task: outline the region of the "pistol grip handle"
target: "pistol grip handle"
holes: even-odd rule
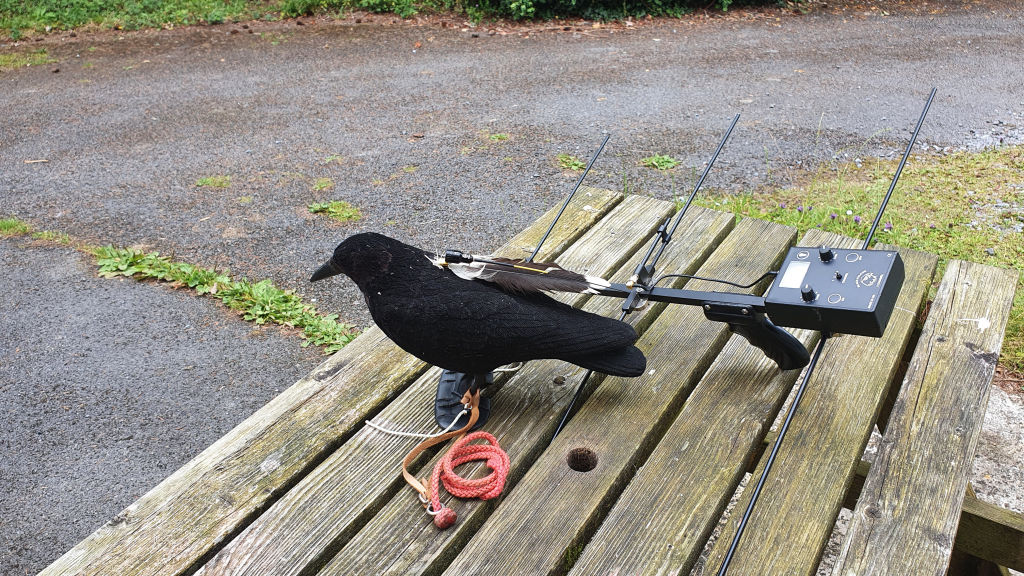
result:
[[[746,323],[729,323],[730,330],[745,338],[749,343],[763,351],[765,355],[774,361],[782,371],[805,367],[809,362],[810,356],[803,344],[788,332],[776,326],[762,313],[758,313],[752,318],[752,322]]]

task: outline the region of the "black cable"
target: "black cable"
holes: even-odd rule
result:
[[[652,283],[651,287],[655,286],[665,279],[670,278],[686,278],[711,282],[721,283],[744,289],[752,288],[758,284],[766,278],[777,276],[780,271],[768,271],[749,284],[743,285],[726,280],[704,277],[688,274],[666,274],[659,277],[656,281]]]

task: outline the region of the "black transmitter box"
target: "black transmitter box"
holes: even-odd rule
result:
[[[777,276],[765,297],[766,312],[773,323],[780,326],[876,337],[881,336],[887,325],[905,277],[903,260],[896,251],[840,249],[823,246],[818,247],[795,247],[790,249]]]

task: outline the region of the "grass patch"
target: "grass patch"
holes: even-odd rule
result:
[[[323,347],[326,355],[342,348],[359,334],[357,327],[337,321],[337,315],[321,315],[313,306],[304,303],[293,291],[279,289],[269,279],[254,283],[244,279],[233,279],[227,274],[181,262],[175,262],[155,252],[147,253],[129,248],[102,247],[90,246],[75,242],[65,233],[49,231],[32,232],[28,224],[15,217],[0,219],[0,236],[23,236],[31,233],[34,239],[71,246],[95,256],[100,276],[106,277],[125,276],[142,280],[153,279],[192,289],[198,294],[217,298],[230,308],[239,312],[245,320],[259,324],[272,323],[301,329],[304,339],[303,348],[311,344]]]
[[[72,245],[72,240],[69,235],[65,233],[46,230],[38,232],[34,232],[32,235],[33,239],[65,245]]]
[[[908,162],[874,237],[875,241],[939,254],[941,269],[951,259],[962,259],[1021,271],[1024,266],[1024,147],[1006,147],[934,157],[914,157]],[[796,227],[801,235],[815,227],[856,238],[865,238],[896,167],[897,160],[869,160],[862,163],[825,167],[807,175],[795,187],[777,191],[698,199],[697,203],[731,211],[742,217],[754,217]],[[1017,373],[1024,373],[1024,277],[1019,277],[1017,291],[1004,341],[1001,359],[1003,366]]]
[[[345,201],[335,200],[324,203],[313,203],[308,206],[308,210],[314,214],[323,214],[336,221],[343,222],[357,221],[361,219],[362,215],[358,208]]]
[[[12,39],[17,40],[27,31],[47,32],[53,29],[64,30],[89,26],[118,29],[156,28],[198,24],[216,24],[232,21],[279,17],[278,2],[242,0],[128,0],[121,2],[104,2],[96,0],[0,0],[0,28],[6,30]]]
[[[680,161],[670,156],[660,154],[642,158],[639,163],[643,166],[663,171],[669,170],[679,165]]]
[[[28,224],[15,217],[11,217],[9,218],[0,219],[0,236],[11,237],[24,235],[29,233],[30,229]]]
[[[491,134],[487,137],[493,142],[501,142],[509,140],[510,136],[505,133],[497,133]]]
[[[557,154],[557,161],[560,167],[564,170],[581,171],[585,169],[586,163],[581,159],[573,155],[563,153]]]
[[[334,186],[334,182],[329,178],[318,178],[315,182],[312,188],[315,191],[321,191],[329,189]]]
[[[14,70],[14,69],[57,62],[57,60],[49,56],[45,48],[31,52],[15,53],[0,53],[0,71]]]
[[[293,291],[279,289],[268,280],[253,283],[245,279],[236,280],[224,273],[180,262],[175,262],[157,252],[147,253],[129,248],[104,247],[92,247],[101,277],[127,276],[142,280],[151,279],[193,289],[198,294],[217,298],[230,308],[239,312],[244,319],[261,325],[268,322],[300,329],[305,339],[303,346],[312,344],[324,347],[326,355],[339,350],[359,334],[355,327],[337,321],[337,315],[321,315],[310,305],[304,303]]]
[[[231,179],[229,175],[215,175],[213,176],[201,177],[196,182],[196,187],[205,187],[217,189],[224,189],[229,187],[231,183]]]

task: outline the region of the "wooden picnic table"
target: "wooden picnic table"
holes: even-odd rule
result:
[[[717,573],[750,491],[737,491],[750,473],[756,481],[778,416],[800,373],[782,370],[722,324],[708,321],[698,307],[653,304],[627,317],[640,333],[649,371],[639,378],[592,377],[579,410],[553,442],[550,438],[584,371],[561,361],[533,361],[503,380],[485,429],[497,437],[513,462],[503,496],[490,501],[445,499],[459,516],[454,528],[438,531],[398,472],[400,461],[418,440],[383,433],[364,421],[397,430],[436,431],[431,408],[440,371],[410,357],[372,327],[44,570],[41,574],[180,575],[543,574],[599,575]],[[730,566],[730,574],[814,574],[842,507],[854,510],[832,574],[944,574],[951,560],[1024,568],[1024,522],[1019,515],[979,502],[968,491],[968,479],[1016,282],[1016,272],[959,261],[949,263],[925,318],[925,304],[938,262],[934,255],[901,249],[907,278],[883,338],[845,336],[830,338]],[[671,202],[583,188],[537,259],[555,259],[567,268],[624,281],[661,221],[676,210]],[[793,228],[692,207],[659,264],[659,269],[748,282],[776,266],[797,237]],[[554,209],[496,252],[509,257],[527,256],[554,215]],[[615,315],[621,303],[608,298],[576,296],[564,300],[596,313]],[[859,247],[859,241],[813,230],[799,244]],[[861,460],[875,425],[884,432],[873,464]],[[430,451],[412,465],[424,477],[441,454]],[[570,452],[591,456],[592,470],[567,462]],[[820,335],[798,329],[793,333],[811,349]],[[723,290],[722,285],[690,280],[687,288]]]

